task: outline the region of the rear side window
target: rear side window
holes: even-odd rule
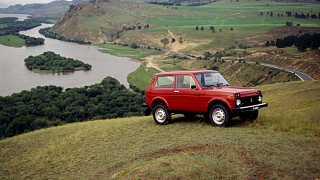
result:
[[[193,79],[190,75],[178,75],[177,77],[177,81],[176,86],[178,88],[182,88],[189,89],[192,87],[190,86],[196,85]]]
[[[155,86],[153,87],[158,88],[173,88],[174,84],[174,76],[159,76],[156,81],[155,84]]]

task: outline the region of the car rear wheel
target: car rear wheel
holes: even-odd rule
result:
[[[231,118],[230,119],[230,114],[228,110],[224,105],[220,104],[215,104],[217,105],[212,106],[209,113],[209,117],[211,122],[214,126],[224,127],[228,126],[229,123]]]
[[[171,119],[171,114],[166,106],[162,104],[161,104],[154,106],[153,115],[154,119],[157,124],[164,125],[169,123]]]

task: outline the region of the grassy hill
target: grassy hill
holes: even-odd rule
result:
[[[320,105],[320,81],[310,81],[308,82],[293,82],[259,86],[263,92],[265,101],[269,103],[269,107],[261,110],[259,118],[253,123],[242,123],[235,118],[232,126],[228,128],[222,128],[214,127],[199,116],[194,119],[186,119],[181,116],[173,116],[173,123],[165,126],[156,125],[151,116],[145,117],[135,117],[77,123],[35,131],[0,141],[0,179],[7,179],[209,179],[316,179],[320,177],[320,143],[319,139],[320,135],[319,109]]]
[[[319,72],[320,68],[319,64],[320,50],[308,50],[305,52],[298,52],[297,48],[291,47],[279,50],[275,46],[266,48],[264,46],[267,41],[271,41],[291,35],[300,35],[306,33],[320,33],[319,19],[287,17],[286,11],[308,14],[319,14],[320,4],[287,2],[279,2],[263,0],[259,1],[244,0],[239,2],[226,0],[212,3],[204,6],[166,6],[110,0],[96,0],[94,1],[86,2],[70,7],[69,11],[49,30],[71,39],[78,39],[92,42],[101,43],[112,41],[129,44],[134,43],[141,45],[170,49],[185,54],[201,56],[206,52],[214,53],[223,51],[227,51],[232,54],[233,58],[227,57],[236,61],[240,59],[263,62],[291,68],[308,74],[315,79],[320,79]],[[169,43],[165,45],[161,40],[168,39]],[[292,22],[292,26],[286,26],[286,22]],[[215,32],[210,31],[210,27],[214,27]],[[200,29],[195,30],[197,26]],[[203,26],[204,30],[200,30]]]

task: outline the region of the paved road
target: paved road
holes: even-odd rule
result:
[[[258,63],[261,65],[270,67],[283,70],[288,72],[295,73],[295,75],[296,75],[303,81],[314,80],[311,77],[306,74],[303,73],[298,71],[282,67],[281,67],[274,65],[263,63]]]
[[[270,67],[282,70],[293,73],[295,73],[295,75],[299,77],[302,81],[306,81],[313,80],[313,78],[312,78],[306,74],[298,71],[282,67],[270,64],[262,63],[258,63],[261,65]],[[175,54],[181,57],[184,57],[185,55],[182,54],[171,50],[166,49],[162,49],[160,50],[165,51],[170,53]],[[195,58],[188,56],[187,57],[190,59],[195,59]],[[146,48],[147,48],[147,46],[141,45],[139,46],[142,46]],[[255,62],[247,62],[250,63],[257,63]],[[156,48],[154,47],[149,47],[152,48]]]
[[[278,66],[270,64],[262,63],[258,63],[261,65],[270,67],[282,70],[293,73],[295,73],[295,75],[299,77],[302,81],[306,81],[313,80],[311,77],[304,73],[294,70]],[[165,49],[161,49],[164,51],[169,52],[173,54],[175,54],[179,56],[183,57],[184,55],[177,52],[175,52],[171,50]],[[196,58],[190,57],[188,56],[189,59],[194,59]],[[257,63],[255,62],[247,62],[250,63]]]

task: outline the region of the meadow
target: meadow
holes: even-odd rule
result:
[[[134,31],[126,32],[119,40],[123,42],[131,42],[134,40],[142,44],[143,42],[154,43],[151,45],[161,45],[160,38],[172,38],[168,32],[168,29],[174,34],[175,38],[182,37],[185,42],[188,46],[178,50],[184,53],[198,54],[200,52],[217,50],[220,48],[229,48],[237,43],[253,47],[258,45],[258,43],[264,43],[274,37],[262,37],[258,38],[256,43],[248,42],[243,38],[247,37],[251,37],[267,33],[271,29],[286,26],[286,22],[292,22],[292,26],[300,25],[300,27],[320,27],[318,20],[310,18],[304,19],[294,18],[294,14],[289,18],[286,13],[288,10],[294,13],[315,14],[319,14],[320,4],[271,2],[263,0],[261,1],[245,1],[235,2],[227,0],[203,6],[191,7],[177,7],[177,10],[170,10],[171,7],[161,7],[166,11],[166,15],[149,16],[143,23],[149,24],[151,28],[144,29],[138,32]],[[210,30],[210,26],[215,27],[215,34]],[[172,48],[173,44],[169,44],[165,48]],[[132,38],[139,35],[142,38]],[[205,29],[200,31],[200,26]],[[199,30],[194,29],[198,26]],[[154,12],[157,14],[159,10]],[[271,18],[271,11],[273,15]]]
[[[25,40],[17,36],[11,35],[7,35],[5,36],[0,36],[0,44],[7,46],[17,47],[21,47],[26,45],[25,42]]]
[[[174,115],[172,123],[164,126],[156,125],[151,116],[143,117],[132,117],[76,123],[40,130],[9,138],[0,141],[0,179],[7,179],[208,179],[208,176],[212,179],[316,179],[320,177],[320,160],[319,146],[320,124],[319,119],[320,81],[311,81],[307,82],[293,82],[259,86],[263,93],[265,102],[269,102],[269,107],[260,110],[260,115],[254,123],[244,123],[234,118],[231,127],[227,128],[214,127],[200,116],[193,119],[187,119],[182,116]]]

